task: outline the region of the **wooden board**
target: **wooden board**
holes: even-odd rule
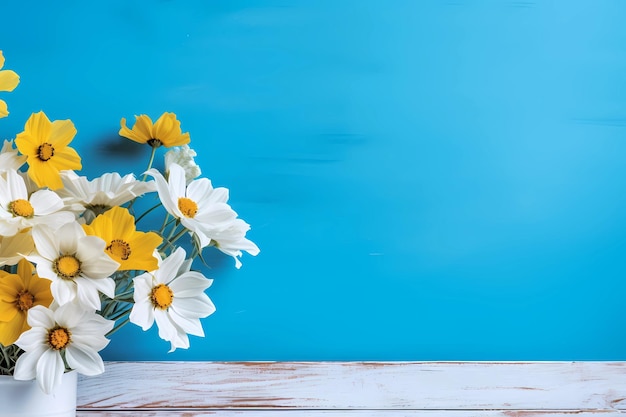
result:
[[[271,411],[281,410],[282,417],[322,416],[331,417],[349,414],[360,417],[377,416],[448,416],[466,417],[479,415],[489,417],[512,416],[568,416],[617,415],[626,410],[626,362],[538,362],[518,363],[458,362],[234,362],[230,363],[206,362],[109,362],[105,374],[95,377],[81,377],[79,382],[78,413],[79,417],[130,416],[151,416],[196,417],[217,415],[231,417],[271,416]]]

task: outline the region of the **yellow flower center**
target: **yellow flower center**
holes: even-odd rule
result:
[[[197,214],[198,208],[197,204],[192,200],[181,196],[178,200],[178,207],[182,214],[189,218],[193,218]]]
[[[119,239],[115,239],[106,247],[106,251],[112,256],[117,259],[126,260],[130,257],[131,251],[130,245],[126,242]]]
[[[60,350],[65,348],[71,341],[71,334],[69,330],[65,328],[61,327],[57,327],[52,329],[48,332],[48,344],[52,349],[56,350]]]
[[[9,203],[9,209],[14,216],[24,217],[29,218],[34,215],[34,209],[29,201],[22,199],[18,199]]]
[[[45,162],[52,158],[54,155],[54,147],[50,144],[46,142],[45,142],[37,148],[37,155],[38,159]]]
[[[74,278],[80,274],[81,270],[81,263],[75,256],[71,255],[63,255],[55,260],[52,265],[53,269],[61,278],[69,280]]]
[[[150,296],[153,306],[161,310],[166,310],[172,303],[174,295],[171,289],[167,285],[163,284],[159,284],[153,288]]]
[[[34,304],[35,296],[26,290],[17,293],[16,303],[18,310],[22,311],[26,311],[30,309]]]

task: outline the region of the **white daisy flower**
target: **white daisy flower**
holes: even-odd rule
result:
[[[150,192],[154,192],[156,188],[153,181],[148,182],[136,180],[134,174],[129,174],[122,177],[117,172],[107,173],[91,181],[83,176],[79,176],[73,171],[62,171],[61,176],[63,182],[64,188],[55,191],[69,204],[79,204],[86,210],[84,214],[87,222],[91,222],[97,215],[102,213],[115,206],[120,206],[139,196]]]
[[[31,329],[23,333],[18,339],[15,344],[25,351],[16,362],[14,378],[18,380],[31,380],[36,378],[41,389],[48,394],[54,391],[55,387],[61,383],[61,379],[67,365],[71,369],[88,376],[98,375],[104,372],[104,365],[101,357],[97,352],[103,349],[110,341],[104,337],[113,327],[114,322],[105,319],[91,310],[85,310],[72,303],[68,303],[53,310],[39,305],[31,308],[28,312],[27,322]]]
[[[13,236],[21,230],[40,224],[46,224],[55,228],[75,220],[75,214],[64,210],[65,206],[60,197],[52,191],[43,189],[33,192],[30,196],[24,179],[17,171],[11,169],[5,172],[5,176],[0,176],[0,235],[7,236]]]
[[[115,282],[109,276],[119,268],[119,263],[111,259],[105,252],[106,242],[97,236],[87,236],[82,227],[76,221],[64,225],[56,231],[44,225],[35,227],[31,230],[37,252],[25,257],[36,265],[37,272],[40,277],[50,279],[52,296],[61,306],[75,300],[82,306],[98,310],[102,307],[98,293],[101,292],[110,298],[114,298],[115,288]]]
[[[185,262],[185,249],[179,248],[161,263],[159,269],[134,278],[134,299],[135,303],[130,314],[130,321],[139,326],[145,331],[152,327],[155,319],[159,330],[159,337],[171,343],[171,352],[178,348],[189,348],[189,342],[188,334],[203,337],[204,333],[199,319],[207,317],[215,311],[215,307],[204,291],[212,284],[213,280],[208,279],[198,272],[189,271],[192,262]]]
[[[11,169],[15,170],[19,170],[22,165],[26,162],[27,156],[25,155],[19,155],[17,150],[13,146],[13,141],[5,140],[2,147],[0,151],[0,173]]]
[[[187,187],[183,168],[174,162],[170,167],[170,173],[167,181],[155,168],[146,172],[155,179],[159,197],[166,210],[173,216],[179,219],[183,225],[195,235],[201,248],[208,246],[211,241],[211,237],[214,232],[225,228],[238,216],[227,203],[229,191],[225,188],[213,188],[210,180],[203,178],[192,181]]]
[[[169,167],[174,163],[181,166],[185,170],[186,183],[190,182],[194,179],[201,175],[201,168],[195,163],[194,158],[198,154],[186,144],[180,147],[174,147],[165,153],[165,172],[169,174]]]
[[[247,231],[250,230],[250,226],[246,222],[241,219],[236,219],[225,229],[217,231],[212,235],[212,244],[218,249],[224,253],[231,256],[235,259],[235,265],[238,270],[242,264],[238,258],[242,256],[242,249],[255,257],[260,251],[256,244],[245,237]]]

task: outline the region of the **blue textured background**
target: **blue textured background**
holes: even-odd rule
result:
[[[2,94],[12,114],[0,122],[0,135],[9,139],[19,132],[30,113],[43,109],[53,119],[72,118],[79,131],[74,144],[85,160],[84,174],[92,177],[106,170],[142,172],[146,162],[145,148],[126,145],[117,135],[120,117],[176,111],[198,152],[203,171],[215,184],[231,188],[231,205],[254,227],[248,236],[263,250],[257,258],[245,256],[243,269],[236,271],[231,259],[214,255],[210,295],[219,310],[204,322],[206,338],[192,338],[191,349],[167,355],[169,344],[131,325],[116,335],[104,355],[106,359],[283,360],[564,360],[626,360],[626,256],[626,1],[419,1],[415,0],[241,1],[68,1],[31,3],[5,0],[0,6],[0,44],[8,67],[20,73],[23,83],[11,94]]]

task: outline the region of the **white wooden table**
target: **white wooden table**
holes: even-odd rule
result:
[[[241,417],[299,417],[308,416],[331,417],[345,416],[364,417],[374,416],[409,417],[457,417],[484,416],[488,417],[575,416],[580,417],[626,415],[626,362],[324,362],[109,362],[103,375],[79,379],[78,417],[166,417],[193,417],[210,416]]]

